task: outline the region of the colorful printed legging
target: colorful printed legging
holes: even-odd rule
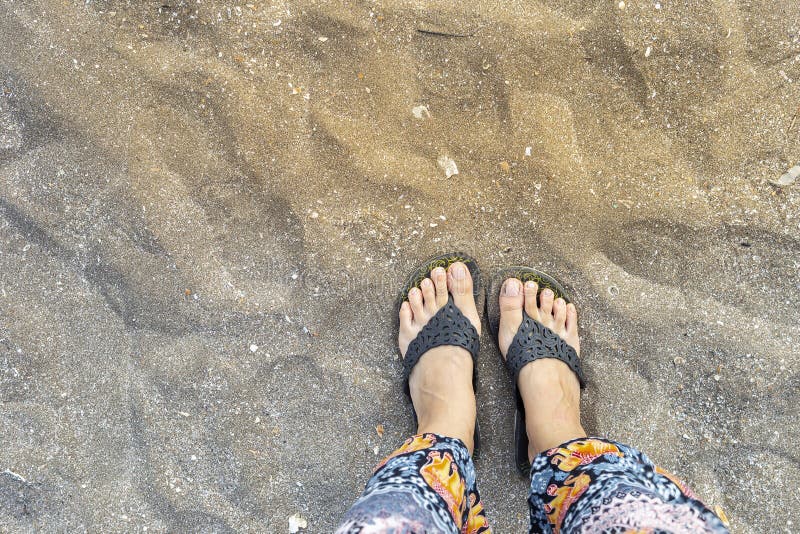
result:
[[[727,529],[718,516],[697,499],[684,483],[654,465],[644,454],[633,448],[613,441],[596,438],[585,438],[570,441],[540,454],[533,460],[529,498],[530,532],[555,533],[651,533],[728,533]],[[474,534],[491,532],[477,491],[475,470],[468,450],[460,440],[433,434],[422,434],[411,437],[399,448],[379,463],[361,496],[347,513],[337,533],[449,533]]]

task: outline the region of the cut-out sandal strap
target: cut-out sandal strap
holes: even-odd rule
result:
[[[529,363],[544,358],[554,358],[566,363],[579,379],[581,388],[586,387],[580,361],[577,352],[557,334],[547,327],[532,318],[523,310],[523,320],[508,349],[506,363],[508,369],[514,377],[515,383],[522,368]]]
[[[410,344],[403,360],[404,368],[404,391],[409,394],[409,378],[412,370],[422,356],[429,350],[435,347],[445,345],[462,347],[469,351],[475,364],[479,351],[479,334],[473,325],[454,304],[452,296],[448,294],[448,302],[427,323]],[[473,379],[477,375],[473,370]]]

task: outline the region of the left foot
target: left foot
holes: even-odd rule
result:
[[[409,386],[412,400],[419,422],[417,433],[434,433],[459,439],[465,443],[471,453],[474,445],[473,438],[476,415],[475,397],[472,385],[473,362],[471,354],[465,348],[454,346],[438,346],[426,352],[414,367],[409,378]],[[448,301],[448,292],[452,295],[454,304],[472,324],[480,335],[481,325],[473,294],[473,282],[469,271],[465,264],[456,261],[447,270],[437,267],[421,283],[419,288],[412,288],[408,294],[408,300],[403,303],[399,311],[400,325],[398,340],[401,353],[404,358],[409,345],[427,323]]]

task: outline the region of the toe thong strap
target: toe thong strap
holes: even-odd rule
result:
[[[407,394],[409,393],[409,379],[411,372],[423,354],[434,347],[446,345],[462,347],[469,351],[475,363],[479,352],[479,336],[477,330],[455,305],[450,295],[447,304],[439,310],[428,322],[410,344],[403,360],[404,364],[404,387]],[[473,369],[473,382],[476,373]]]
[[[578,378],[582,389],[585,383],[580,361],[574,348],[567,343],[557,334],[547,327],[532,318],[523,310],[523,320],[507,352],[506,365],[515,378],[515,383],[521,370],[526,364],[542,358],[553,358],[561,361],[568,365]]]

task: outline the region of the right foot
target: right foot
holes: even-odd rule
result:
[[[418,419],[418,434],[429,432],[456,438],[464,442],[471,453],[473,449],[473,437],[476,415],[475,397],[472,384],[473,362],[471,354],[462,347],[445,345],[432,348],[424,353],[412,370],[409,379],[409,387],[412,400]],[[401,353],[404,358],[409,345],[427,323],[448,301],[448,292],[453,298],[453,303],[472,324],[480,335],[481,325],[473,294],[473,281],[467,266],[460,262],[455,262],[446,270],[438,266],[421,283],[419,288],[412,288],[408,294],[408,300],[402,303],[399,313],[400,325],[398,340]]]
[[[566,364],[556,358],[542,358],[524,366],[518,376],[518,388],[525,407],[526,425],[529,442],[528,456],[531,461],[537,454],[573,439],[587,436],[580,422],[580,386],[577,376]],[[522,309],[533,319],[548,327],[579,353],[579,340],[577,324],[577,311],[573,304],[567,304],[562,298],[554,299],[554,293],[549,289],[543,289],[537,305],[538,285],[534,282],[528,282],[524,285],[516,277],[505,280],[500,292],[499,301],[501,315],[498,336],[499,347],[504,358],[523,319]]]

